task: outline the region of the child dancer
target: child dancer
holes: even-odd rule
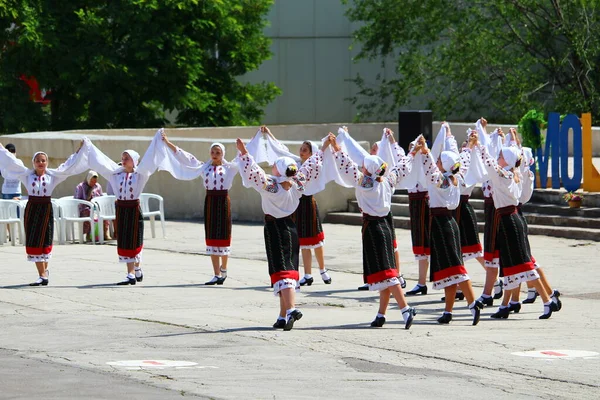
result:
[[[51,197],[52,193],[56,186],[71,176],[84,172],[87,168],[87,148],[81,149],[86,143],[82,140],[77,151],[56,169],[48,168],[48,155],[40,151],[36,152],[32,159],[33,169],[28,169],[11,153],[0,144],[0,168],[5,176],[12,179],[19,179],[27,189],[29,197],[25,210],[24,220],[26,239],[26,251],[28,261],[35,262],[39,278],[29,286],[47,286],[49,282],[48,264],[52,254],[52,243],[54,223],[54,218]]]
[[[325,284],[331,284],[332,279],[329,273],[325,268],[324,251],[324,242],[325,236],[323,231],[317,203],[313,195],[324,189],[326,182],[324,173],[319,179],[315,179],[305,185],[305,189],[300,199],[299,205],[292,217],[295,223],[297,228],[304,269],[304,275],[299,282],[300,286],[311,286],[314,281],[312,274],[312,257],[311,250],[314,251],[315,257],[319,266],[320,276]],[[319,150],[317,145],[311,141],[304,141],[300,148],[299,154],[300,162],[297,163],[299,167],[307,161],[312,155],[317,154]],[[276,145],[287,151],[287,147],[278,141],[271,132],[268,127],[262,126],[260,132],[269,136],[269,142],[272,140]]]
[[[166,153],[167,157],[162,160],[159,166],[159,170],[168,170],[176,179],[189,180],[201,177],[206,191],[206,195],[204,203],[204,219],[206,252],[210,255],[214,274],[213,278],[204,284],[209,285],[222,285],[227,277],[227,267],[228,259],[231,249],[231,237],[232,225],[230,199],[228,192],[231,188],[234,178],[238,171],[238,165],[234,162],[228,162],[225,158],[225,146],[220,143],[213,143],[210,148],[210,160],[206,162],[199,161],[191,154],[174,145],[168,140],[167,135],[163,132],[161,137],[170,150]]]
[[[362,241],[363,245],[363,273],[370,290],[378,290],[380,294],[380,305],[378,314],[371,324],[372,327],[382,327],[386,321],[385,314],[389,303],[390,293],[394,296],[401,310],[406,329],[410,328],[417,311],[408,305],[401,288],[393,255],[392,233],[386,218],[390,210],[392,194],[398,181],[409,173],[409,169],[402,165],[398,165],[386,174],[387,165],[380,157],[370,155],[365,157],[361,168],[343,151],[337,143],[334,135],[330,133],[329,138],[333,148],[337,167],[348,179],[354,182],[357,200],[363,213]]]
[[[519,151],[514,147],[501,147],[497,160],[490,155],[486,147],[480,145],[478,148],[494,190],[492,194],[498,222],[498,229],[496,239],[496,244],[500,254],[500,264],[501,274],[504,278],[505,295],[498,311],[490,317],[495,318],[507,318],[509,314],[509,302],[514,291],[519,289],[520,283],[530,281],[540,294],[544,302],[544,313],[538,318],[543,319],[551,318],[552,312],[559,310],[557,304],[551,300],[548,294],[544,289],[532,261],[527,242],[525,228],[523,221],[518,215],[517,208],[522,190],[521,176],[515,168],[519,166]]]
[[[315,154],[305,162],[299,170],[294,160],[288,157],[281,157],[277,159],[272,168],[272,175],[268,175],[257,164],[249,153],[243,141],[238,138],[236,143],[239,153],[237,159],[244,186],[254,188],[261,196],[261,202],[265,217],[264,236],[270,277],[274,290],[274,294],[280,298],[280,311],[279,316],[273,327],[282,328],[287,331],[292,329],[295,321],[301,319],[303,315],[300,310],[295,308],[295,290],[299,289],[298,281],[299,245],[296,227],[291,217],[297,208],[306,182],[316,178],[320,169],[318,162],[321,152]]]
[[[477,325],[480,318],[480,312],[483,306],[480,302],[476,301],[469,276],[463,262],[460,240],[460,230],[452,215],[460,202],[460,186],[464,185],[463,176],[466,171],[461,169],[460,160],[456,143],[448,125],[444,123],[430,153],[425,141],[422,137],[412,151],[410,159],[419,151],[426,156],[421,167],[426,178],[431,216],[430,229],[431,259],[430,258],[431,279],[434,289],[445,289],[445,311],[437,321],[441,324],[448,324],[452,319],[452,312],[457,290],[459,287],[467,300],[469,309],[473,317],[472,325]],[[441,151],[445,147],[453,150]],[[445,141],[447,146],[442,146]]]
[[[134,285],[138,282],[142,282],[144,277],[141,265],[142,257],[144,228],[143,217],[140,206],[139,198],[152,173],[154,173],[157,167],[156,149],[161,145],[163,129],[159,129],[155,135],[142,160],[137,152],[130,149],[123,151],[121,158],[122,166],[119,166],[90,142],[89,151],[89,165],[107,180],[112,187],[117,198],[116,203],[116,218],[118,231],[117,242],[117,250],[119,262],[127,264],[127,274],[124,280],[120,281],[116,285]]]

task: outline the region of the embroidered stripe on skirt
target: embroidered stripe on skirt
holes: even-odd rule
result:
[[[445,208],[435,208],[431,210],[431,221],[430,234],[431,246],[430,269],[430,279],[433,284],[433,289],[440,289],[468,280],[467,270],[465,268],[463,262],[461,246],[460,231],[458,225],[452,215],[452,211]]]
[[[219,255],[230,255],[232,225],[231,210],[231,204],[229,195],[227,190],[207,190],[204,205],[204,217],[205,239],[208,254]]]
[[[373,284],[397,277],[398,273],[395,264],[393,241],[391,229],[386,217],[377,217],[363,214],[362,238],[363,250],[363,273],[364,283]]]
[[[298,206],[295,212],[292,216],[297,228],[300,246],[301,249],[308,249],[322,247],[324,239],[324,234],[318,211],[318,206],[316,201],[312,195],[308,196],[302,195]]]
[[[418,192],[416,193],[409,193],[409,211],[411,227],[411,234],[413,253],[417,256],[430,255],[429,212],[428,192]]]

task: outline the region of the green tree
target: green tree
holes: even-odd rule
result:
[[[394,58],[396,77],[390,79],[378,78],[377,86],[370,86],[359,75],[353,79],[360,89],[353,99],[364,117],[387,115],[419,96],[424,96],[439,118],[475,119],[483,112],[499,122],[516,122],[530,108],[565,113],[592,112],[595,121],[600,121],[600,78],[597,66],[600,59],[600,0],[563,1],[551,0],[342,0],[351,5],[347,13],[350,20],[361,23],[353,36],[360,49],[357,59],[377,59],[383,56]]]
[[[209,126],[259,123],[264,108],[280,92],[272,83],[242,84],[236,78],[256,68],[270,56],[269,41],[262,32],[272,0],[144,0],[100,1],[7,0],[0,3],[0,87],[10,86],[16,103],[27,104],[28,92],[14,89],[21,74],[36,77],[41,87],[51,91],[51,102],[46,111],[30,112],[31,106],[20,108],[0,97],[0,115],[14,114],[13,120],[30,119],[28,124],[5,121],[0,127],[5,132],[39,129],[67,129],[153,127],[165,124],[165,111],[178,110],[178,124]]]

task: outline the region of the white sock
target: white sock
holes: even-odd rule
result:
[[[410,312],[407,312],[411,309],[409,308],[411,307],[407,306],[401,309],[401,310],[404,322],[406,323],[408,319],[411,314]]]
[[[544,314],[548,314],[550,311],[550,307],[552,303],[552,300],[545,303],[544,304]]]
[[[520,304],[520,302],[518,301],[512,301],[512,299],[509,303],[509,305],[513,305]]]
[[[528,289],[527,299],[534,299],[536,296],[536,289],[532,288],[533,289]]]
[[[508,308],[508,306],[500,305],[499,310],[506,309]]]
[[[289,308],[286,312],[286,315],[289,316],[292,312],[296,310],[296,308],[291,308],[290,310]]]
[[[493,297],[491,295],[483,294],[479,297],[481,298],[486,299]]]
[[[321,276],[324,281],[327,280],[331,279],[330,275],[329,275],[327,270],[324,269],[320,271]]]
[[[136,267],[135,270],[135,277],[141,277],[142,273],[142,271],[141,267]]]
[[[458,289],[456,293],[459,294],[463,294],[462,290]]]
[[[443,312],[444,316],[445,314],[452,315],[452,312],[450,312],[445,311]]]
[[[220,270],[221,277],[227,277],[227,270],[222,268],[221,266],[219,270]]]
[[[377,318],[385,318],[385,314],[377,313]]]
[[[134,274],[128,273],[127,276],[128,279],[135,279],[135,275]]]
[[[310,274],[305,274],[304,276],[305,280],[306,278],[307,280],[312,278],[312,275]]]
[[[287,319],[280,316],[278,316],[277,320],[285,320]]]

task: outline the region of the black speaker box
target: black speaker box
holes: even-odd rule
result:
[[[408,151],[410,142],[422,133],[430,146],[432,142],[432,110],[400,110],[398,117],[398,134],[397,141],[407,153]]]

